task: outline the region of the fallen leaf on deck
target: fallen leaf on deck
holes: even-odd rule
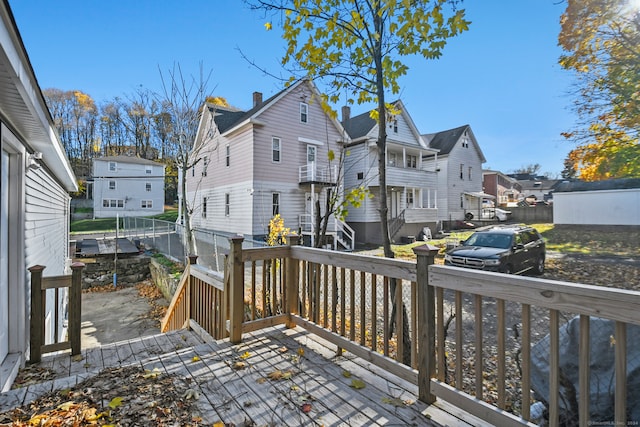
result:
[[[309,413],[311,411],[312,407],[313,406],[309,403],[305,403],[301,405],[301,409],[303,413]]]
[[[345,371],[342,372],[343,377],[348,378],[350,378],[352,375],[350,371],[345,370]]]
[[[394,398],[384,397],[386,398],[382,398],[382,403],[388,404],[392,405],[396,407],[404,407],[409,405],[412,403],[411,401],[403,400],[399,398]]]
[[[78,362],[84,359],[82,355],[83,354],[77,354],[79,355],[75,355],[72,357],[72,361],[77,362]]]
[[[351,382],[350,387],[357,389],[361,389],[365,388],[366,384],[365,385],[364,381],[357,379],[353,379]]]
[[[242,361],[237,361],[232,365],[232,369],[236,370],[240,370],[245,368],[247,367],[247,363]]]
[[[250,357],[250,353],[247,351],[246,351],[241,355],[239,357],[244,360],[245,359],[249,358]]]
[[[197,362],[201,360],[199,356],[193,356],[192,361],[193,362]]]
[[[109,402],[108,406],[113,409],[115,409],[123,404],[122,403],[123,398],[121,397],[115,397]]]

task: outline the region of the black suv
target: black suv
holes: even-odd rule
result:
[[[545,242],[536,229],[524,226],[497,226],[481,231],[477,231],[459,246],[449,250],[445,256],[445,265],[455,266],[494,271],[510,274],[520,274],[530,270],[537,274],[543,274],[546,253],[545,248]]]

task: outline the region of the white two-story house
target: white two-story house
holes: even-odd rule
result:
[[[29,267],[37,265],[45,266],[44,277],[71,274],[69,251],[70,192],[77,191],[76,180],[55,128],[8,3],[0,1],[0,114],[0,131],[1,153],[0,180],[0,393],[10,388],[19,368],[23,366],[29,354],[30,297],[31,293]],[[55,298],[54,288],[46,291],[45,344],[64,339],[65,330],[62,315],[56,323],[53,312],[63,313],[66,308],[64,290]]]
[[[165,165],[149,160],[133,156],[119,155],[93,159],[93,196],[94,218],[145,216],[160,214],[164,212],[164,187]]]
[[[437,155],[429,154],[423,156],[423,162],[428,168],[437,170],[437,191],[438,221],[452,223],[459,221],[477,219],[481,217],[482,201],[486,199],[495,199],[495,197],[483,192],[482,164],[487,161],[469,125],[465,125],[456,128],[435,133],[422,135],[431,149],[438,150]]]
[[[307,244],[312,244],[318,200],[321,211],[329,192],[341,191],[337,158],[347,137],[340,123],[322,108],[319,92],[310,81],[301,80],[264,101],[260,92],[253,93],[253,107],[247,111],[207,104],[203,106],[202,115],[194,147],[203,146],[198,151],[200,160],[187,175],[187,202],[192,208],[192,223],[194,227],[225,233],[240,234],[250,239],[261,240],[269,233],[269,222],[277,213],[283,218],[285,227],[302,234]],[[327,234],[332,237],[331,246],[337,247],[346,225],[332,217]],[[335,153],[335,160],[330,161],[329,151]],[[342,242],[344,246],[350,246],[351,242]]]
[[[400,100],[392,104],[400,113],[388,122],[386,152],[387,165],[386,170],[386,181],[388,198],[390,238],[395,241],[400,241],[402,236],[418,236],[426,226],[435,231],[438,207],[437,202],[438,196],[437,177],[435,165],[423,159],[437,155],[438,150],[429,147],[417,129],[411,117]],[[356,231],[357,241],[365,243],[382,243],[380,221],[378,149],[376,143],[378,136],[378,124],[367,112],[351,118],[348,108],[343,108],[343,123],[351,138],[345,169],[345,188],[351,188],[360,185],[368,188],[373,197],[365,199],[359,208],[350,208],[347,222]]]

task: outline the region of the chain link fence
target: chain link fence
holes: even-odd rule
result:
[[[146,249],[153,250],[180,262],[184,263],[188,253],[184,226],[173,222],[149,218],[125,217],[123,222],[122,236],[134,242],[143,244]],[[195,251],[198,258],[197,264],[218,272],[223,272],[225,256],[229,253],[230,244],[229,240],[234,234],[201,229],[194,229]],[[245,239],[243,243],[243,249],[266,246],[266,242]]]

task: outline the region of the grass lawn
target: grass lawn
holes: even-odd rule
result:
[[[103,218],[99,219],[88,219],[72,221],[70,225],[70,229],[71,233],[104,232],[111,232],[116,230],[116,218]],[[176,207],[165,206],[164,213],[147,218],[151,218],[173,222],[177,219],[178,211]]]
[[[609,231],[582,229],[556,229],[553,224],[545,223],[543,224],[529,224],[539,231],[546,242],[547,250],[564,253],[598,256],[611,256],[640,257],[640,231]],[[397,258],[413,260],[415,257],[412,247],[423,245],[425,241],[418,241],[414,243],[403,245],[391,245]],[[451,233],[449,238],[457,241],[466,239],[472,234],[473,230],[463,230]],[[446,239],[434,239],[427,242],[431,245],[446,249]]]

